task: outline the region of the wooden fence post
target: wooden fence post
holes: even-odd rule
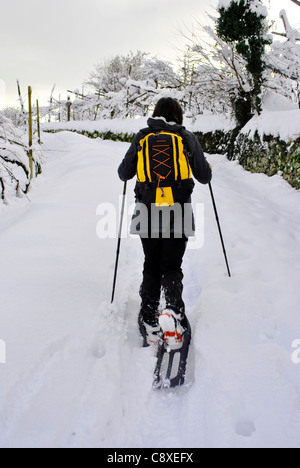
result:
[[[71,96],[68,96],[68,100],[66,104],[67,108],[67,119],[69,123],[71,119],[71,109],[72,103],[70,97]]]
[[[37,112],[37,121],[38,137],[38,143],[41,144],[41,138],[40,125],[40,121],[39,104],[39,100],[36,100]]]
[[[32,149],[33,137],[32,115],[32,90],[31,86],[28,86],[28,97],[29,117],[29,157],[30,177],[30,181],[33,177],[33,153]]]
[[[19,99],[20,104],[22,113],[25,114],[24,105],[24,104],[21,92],[19,80],[17,80],[17,87],[18,91]]]

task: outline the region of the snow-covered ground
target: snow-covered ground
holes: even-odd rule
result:
[[[155,360],[151,349],[141,349],[136,321],[139,303],[138,288],[141,280],[142,256],[139,238],[123,239],[115,306],[109,306],[116,244],[116,239],[99,239],[96,234],[98,204],[106,202],[118,205],[123,186],[116,176],[116,170],[128,144],[88,139],[75,133],[62,133],[43,136],[48,162],[41,177],[35,182],[29,194],[30,202],[25,198],[0,209],[1,295],[0,339],[6,342],[6,364],[0,364],[0,447],[13,447],[300,447],[300,366],[292,342],[300,339],[299,290],[300,256],[300,195],[278,176],[271,178],[246,172],[237,164],[217,155],[208,157],[214,168],[214,188],[233,276],[227,277],[208,187],[197,185],[193,201],[205,204],[205,243],[201,250],[188,250],[185,259],[185,300],[193,331],[189,373],[195,381],[191,387],[172,391],[152,391],[151,386]],[[129,205],[133,200],[133,181],[129,186]]]

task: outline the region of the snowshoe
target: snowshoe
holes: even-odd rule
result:
[[[154,379],[153,386],[155,389],[164,388],[172,388],[183,385],[185,381],[187,361],[191,339],[191,328],[188,319],[184,316],[177,314],[171,310],[166,310],[159,316],[159,321],[161,328],[161,338],[158,343],[157,362],[154,374]]]

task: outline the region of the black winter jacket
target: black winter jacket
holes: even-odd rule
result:
[[[184,144],[188,154],[189,160],[193,175],[200,183],[205,184],[210,183],[212,176],[212,172],[199,143],[194,134],[185,129],[185,127],[177,124],[171,124],[166,122],[165,119],[149,118],[147,123],[149,127],[149,129],[155,132],[165,131],[177,133],[183,138]],[[140,131],[135,137],[120,166],[118,171],[120,179],[124,182],[133,178],[137,172],[138,150],[140,141],[145,135],[143,131]]]
[[[145,184],[137,182],[135,190],[137,203],[131,226],[131,233],[145,238],[155,237],[159,234],[173,233],[177,238],[178,236],[191,237],[195,235],[195,225],[193,212],[191,202],[191,195],[194,186],[194,182],[191,178],[182,182],[182,187],[178,189],[178,193],[174,193],[176,199],[177,209],[180,202],[182,210],[176,210],[172,218],[173,207],[165,207],[163,210],[164,214],[163,223],[160,218],[160,208],[155,208],[153,203],[145,201],[147,197]],[[150,130],[156,133],[162,131],[166,131],[176,133],[182,137],[189,160],[193,175],[200,183],[205,184],[210,183],[212,176],[212,172],[208,163],[205,158],[201,147],[194,134],[186,130],[183,126],[167,123],[165,119],[151,118],[147,121],[149,128],[140,131],[135,137],[118,170],[119,176],[124,182],[133,178],[137,175],[138,150],[140,145],[140,141]],[[182,195],[183,199],[179,200]]]

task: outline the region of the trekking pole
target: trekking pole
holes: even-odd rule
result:
[[[209,183],[209,187],[211,195],[213,205],[215,213],[217,223],[221,241],[224,255],[228,273],[229,277],[231,277],[231,274],[227,257],[225,246],[222,233],[219,219],[217,209],[213,192],[211,183]]]
[[[115,290],[116,286],[117,274],[119,258],[120,253],[121,241],[123,223],[125,204],[126,193],[127,187],[127,180],[124,184],[123,196],[121,213],[120,218],[120,223],[119,230],[117,247],[116,256],[115,268],[114,272],[113,287],[112,291],[111,304],[114,302]]]

